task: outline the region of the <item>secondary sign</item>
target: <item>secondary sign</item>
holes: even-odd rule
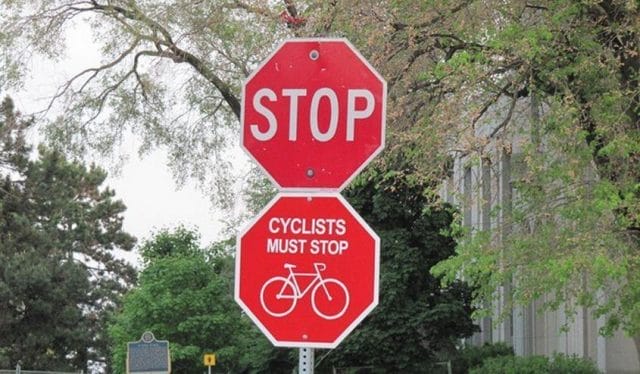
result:
[[[169,342],[156,340],[154,336],[150,331],[145,331],[140,340],[136,342],[129,342],[127,345],[127,365],[126,369],[128,374],[167,374],[171,372],[169,349]]]
[[[203,359],[204,365],[207,366],[215,366],[216,364],[216,357],[215,353],[206,353],[208,354],[204,354]]]
[[[283,193],[275,197],[248,227],[239,234],[236,258],[235,299],[268,338],[276,346],[334,348],[378,303],[379,251],[379,238],[347,202],[338,194],[327,193],[309,194]]]
[[[386,82],[346,39],[313,39],[293,39],[284,42],[250,75],[243,86],[241,115],[242,131],[242,147],[263,169],[281,190],[340,190],[374,157],[384,148],[386,98]]]

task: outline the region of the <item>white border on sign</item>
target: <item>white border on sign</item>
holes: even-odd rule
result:
[[[241,96],[241,116],[240,120],[241,124],[240,145],[243,150],[260,168],[280,191],[305,192],[325,191],[326,192],[341,191],[385,148],[386,129],[387,82],[368,61],[355,47],[352,43],[345,38],[296,38],[294,39],[288,39],[280,43],[260,64],[247,78],[242,85]],[[336,189],[332,188],[314,187],[298,187],[290,188],[282,187],[262,165],[244,146],[244,132],[245,122],[244,118],[245,108],[245,87],[262,68],[267,65],[276,53],[287,43],[302,43],[305,42],[340,42],[345,43],[369,70],[375,76],[382,82],[382,87],[383,91],[382,95],[381,132],[381,140],[380,144],[364,162],[347,178],[343,184]]]
[[[319,348],[336,348],[374,308],[378,305],[379,299],[379,279],[380,257],[380,238],[346,200],[343,196],[336,192],[289,192],[281,191],[258,213],[254,219],[247,223],[237,235],[235,271],[234,300],[240,305],[243,310],[266,336],[274,346],[282,347]],[[303,197],[307,198],[322,197],[329,197],[338,199],[349,212],[360,224],[374,240],[374,286],[372,302],[332,343],[307,341],[278,341],[252,312],[249,308],[240,298],[240,281],[241,245],[241,239],[266,213],[279,200],[284,197]]]

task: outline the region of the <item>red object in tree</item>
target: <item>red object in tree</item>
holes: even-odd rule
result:
[[[306,18],[302,17],[295,17],[290,15],[287,11],[284,11],[280,13],[280,18],[282,22],[287,24],[287,26],[292,27],[298,27],[303,26],[306,22]]]

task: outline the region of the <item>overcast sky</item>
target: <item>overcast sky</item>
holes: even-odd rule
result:
[[[106,184],[115,190],[117,198],[122,199],[127,207],[124,224],[125,230],[141,240],[148,239],[155,231],[165,228],[171,228],[181,225],[198,230],[202,237],[201,244],[205,245],[220,238],[222,226],[219,215],[212,208],[208,198],[195,188],[194,183],[188,183],[178,190],[166,162],[166,154],[161,150],[157,150],[142,159],[138,157],[134,139],[130,139],[124,146],[124,151],[129,154],[129,159],[119,175],[111,174]],[[77,32],[68,37],[69,51],[66,60],[56,64],[35,60],[30,63],[31,77],[26,83],[23,91],[2,93],[13,97],[18,111],[27,114],[43,109],[59,84],[83,69],[97,64],[99,60],[96,52],[91,50],[91,33],[87,27],[80,26]],[[127,258],[136,263],[137,255],[127,255]]]

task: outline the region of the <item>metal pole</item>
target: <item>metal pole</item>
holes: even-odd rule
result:
[[[314,352],[313,348],[299,348],[299,374],[314,374]]]
[[[208,368],[208,374],[211,374],[211,365],[209,365]]]

